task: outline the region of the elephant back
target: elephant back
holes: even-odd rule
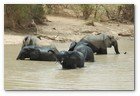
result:
[[[56,56],[51,52],[49,51],[51,50],[55,52],[55,53],[59,51],[55,48],[51,48],[50,46],[45,46],[41,47],[35,47],[40,51],[40,55],[39,60],[45,61],[43,60],[51,61],[55,61],[56,60]]]
[[[104,42],[104,39],[107,37],[103,34],[99,34],[101,35],[88,35],[84,37],[79,41],[82,42],[86,42],[90,43],[98,48],[101,48],[102,46],[106,46]]]
[[[39,52],[48,52],[50,50],[55,51],[53,52],[58,53],[59,52],[55,46],[36,46],[35,48],[39,50],[41,51]]]
[[[97,35],[91,34],[93,35],[88,35],[82,38],[81,40],[86,40],[90,42],[95,41],[102,41],[106,39],[107,37],[107,35],[105,34],[101,34]]]

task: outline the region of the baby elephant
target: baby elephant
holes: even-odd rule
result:
[[[21,59],[19,60],[26,60],[24,59],[29,58],[31,60],[46,61],[56,61],[56,58],[54,54],[55,53],[58,53],[58,50],[55,48],[53,48],[49,46],[37,47],[39,46],[29,45],[31,46],[26,46],[22,49],[21,50],[17,58],[17,60]],[[48,50],[52,50],[54,53],[53,53]]]
[[[81,52],[75,51],[60,51],[58,54],[54,53],[51,49],[50,51],[52,52],[56,55],[57,59],[57,61],[61,64],[63,69],[76,69],[78,67],[79,68],[84,67],[84,56]]]
[[[91,48],[87,46],[87,43],[77,42],[79,43],[75,42],[72,42],[68,51],[77,51],[83,53],[85,58],[85,61],[94,62],[94,54]]]

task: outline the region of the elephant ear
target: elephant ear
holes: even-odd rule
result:
[[[40,53],[40,51],[38,50],[33,50],[30,54],[30,60],[35,60],[39,59]]]
[[[27,36],[23,39],[22,44],[23,42],[21,50],[23,47],[24,49],[24,47],[29,45],[31,38],[30,36]]]
[[[70,45],[68,52],[69,51],[73,51],[75,47],[77,44],[77,42],[73,41]]]
[[[34,43],[32,39],[31,39],[29,43],[29,45],[33,45]]]
[[[108,35],[103,35],[103,37],[104,43],[106,47],[111,47],[112,45],[112,39],[115,37]]]

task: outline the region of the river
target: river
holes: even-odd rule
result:
[[[108,48],[108,55],[95,55],[95,62],[85,62],[85,67],[80,69],[62,70],[62,69],[61,65],[55,62],[41,61],[20,60],[16,60],[16,58],[20,50],[21,46],[22,45],[9,45],[11,44],[4,45],[4,76],[4,84],[5,90],[134,90],[134,59],[134,42],[133,40],[121,39],[123,40],[118,40],[119,48],[121,54],[117,55],[115,53],[113,48]],[[55,43],[56,47],[60,50],[67,50],[69,46],[70,42],[68,43],[57,43],[59,42]],[[127,52],[126,55],[122,53]]]

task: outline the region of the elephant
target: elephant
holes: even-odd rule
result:
[[[118,43],[116,39],[115,40],[114,36],[112,36],[101,33],[102,34],[96,35],[92,35],[94,34],[88,35],[82,38],[79,42],[80,43],[87,43],[87,47],[88,45],[92,50],[94,53],[101,54],[107,54],[107,48],[111,48],[113,46],[116,53],[116,54],[120,54],[119,50],[118,49]]]
[[[76,69],[77,67],[80,68],[84,67],[84,63],[85,59],[84,61],[84,56],[81,52],[75,51],[61,51],[58,53],[56,53],[51,50],[50,51],[52,52],[56,55],[57,59],[57,61],[61,64],[63,69]]]
[[[94,62],[94,54],[92,50],[88,45],[87,47],[88,43],[84,43],[80,42],[76,43],[78,42],[73,41],[70,46],[68,51],[78,51],[84,54],[85,60],[85,61]]]
[[[54,54],[55,53],[56,53],[60,52],[55,48],[53,48],[49,46],[43,46],[41,47],[33,45],[28,45],[30,46],[26,46],[22,49],[21,50],[17,58],[17,60],[26,60],[24,59],[29,58],[31,60],[46,61],[56,61],[56,58]],[[48,50],[52,50],[54,53],[53,53]]]
[[[41,37],[38,37],[29,35],[24,38],[22,44],[23,42],[21,49],[26,46],[33,45],[37,46],[39,44],[37,44],[40,39],[41,41]]]

